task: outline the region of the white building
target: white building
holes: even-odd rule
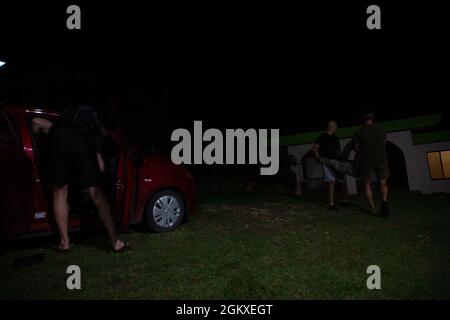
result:
[[[391,173],[389,182],[392,187],[421,192],[427,194],[439,192],[450,193],[450,130],[432,130],[443,116],[439,114],[378,123],[386,129],[388,142],[386,147]],[[322,131],[305,133],[280,137],[280,145],[287,146],[289,154],[295,157],[297,164],[296,170],[297,180],[297,193],[300,194],[305,191],[314,189],[322,184],[322,167],[315,159],[311,150],[313,144]],[[350,142],[358,126],[338,129],[337,135],[343,148]],[[346,182],[350,194],[358,193],[358,182],[355,178],[347,177]]]

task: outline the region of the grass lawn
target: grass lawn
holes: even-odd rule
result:
[[[391,206],[392,216],[386,219],[367,215],[357,207],[365,204],[360,197],[352,199],[354,206],[330,213],[320,199],[267,194],[211,196],[201,201],[195,216],[173,233],[151,234],[136,231],[123,236],[133,246],[130,251],[120,255],[105,252],[107,243],[103,232],[82,236],[70,254],[59,255],[48,249],[44,262],[16,271],[11,266],[14,259],[35,253],[42,247],[51,248],[53,239],[30,239],[17,244],[0,257],[0,298],[63,299],[323,299],[371,299],[450,298],[450,195],[425,196],[413,193],[397,193],[392,196]],[[80,265],[82,273],[82,290],[66,290],[66,267],[72,264]],[[381,267],[382,290],[368,290],[366,286],[366,268],[373,264]]]

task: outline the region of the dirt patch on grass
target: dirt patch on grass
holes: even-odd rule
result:
[[[199,213],[196,219],[205,220],[209,220],[213,219],[216,223],[221,222],[226,225],[229,225],[229,220],[241,221],[243,227],[247,228],[264,226],[264,229],[269,228],[295,228],[330,219],[336,219],[337,215],[330,212],[319,206],[302,203],[277,202],[264,202],[258,205],[250,204],[239,204],[235,205],[227,204],[201,204],[198,211]],[[222,229],[218,224],[214,227]],[[220,220],[216,219],[220,216]]]

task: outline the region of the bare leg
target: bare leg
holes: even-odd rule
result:
[[[382,194],[381,211],[381,216],[385,217],[389,216],[389,209],[387,201],[388,197],[388,190],[387,179],[381,179],[380,182],[380,190]]]
[[[364,183],[365,189],[365,193],[367,200],[368,201],[370,206],[373,211],[375,207],[375,206],[373,198],[373,194],[371,185],[371,181],[369,180],[365,180]]]
[[[106,229],[111,242],[113,248],[117,250],[121,249],[124,245],[123,241],[117,239],[117,234],[110,207],[109,203],[101,187],[95,186],[87,189],[89,195],[91,199],[97,208],[100,217]]]
[[[70,240],[68,234],[68,207],[67,203],[68,191],[68,184],[60,188],[55,188],[53,202],[53,209],[55,217],[56,222],[59,230],[61,240],[60,243],[60,249],[70,249]]]
[[[330,206],[334,206],[334,197],[335,181],[333,180],[332,179],[329,183],[329,188],[328,192],[329,196],[329,202]]]
[[[344,203],[348,204],[349,200],[348,199],[348,193],[347,182],[347,178],[345,177],[342,183],[343,193]]]
[[[380,190],[382,194],[382,200],[386,202],[388,198],[388,190],[387,179],[383,179],[381,180],[380,181]]]

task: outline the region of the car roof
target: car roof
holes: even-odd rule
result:
[[[0,104],[1,109],[8,111],[18,112],[23,113],[28,113],[44,115],[51,116],[59,116],[61,112],[50,108],[46,108],[30,106],[25,106],[9,105]]]

